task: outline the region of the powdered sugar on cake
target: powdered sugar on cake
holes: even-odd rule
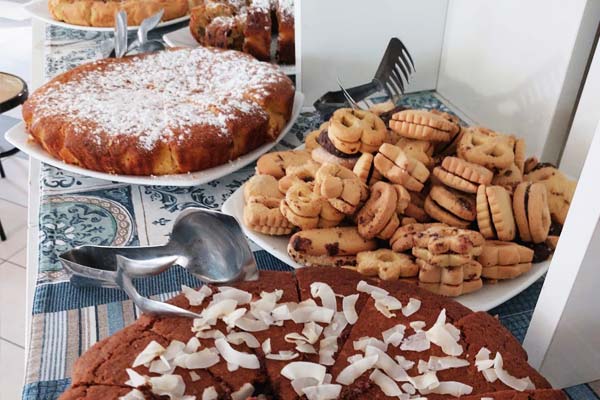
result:
[[[287,79],[283,73],[271,64],[260,62],[234,51],[218,51],[201,47],[193,50],[186,49],[162,52],[123,63],[112,63],[105,67],[82,72],[71,81],[54,83],[37,97],[36,119],[52,116],[67,116],[75,130],[84,129],[94,135],[96,143],[101,144],[101,136],[106,135],[110,137],[128,136],[137,138],[140,149],[152,150],[159,141],[183,139],[189,134],[191,126],[203,126],[224,136],[231,134],[229,123],[240,116],[257,116],[269,118],[261,105],[266,98],[272,95],[273,85]]]

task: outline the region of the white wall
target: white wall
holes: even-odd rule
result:
[[[497,130],[524,136],[527,141],[528,153],[537,155],[548,161],[556,162],[564,144],[577,94],[596,30],[600,11],[600,2],[581,0],[505,0],[498,2],[475,0],[450,0],[448,10],[438,89],[441,94],[477,122]]]
[[[448,0],[351,0],[296,0],[296,37],[297,55],[301,55],[301,62],[296,64],[299,68],[299,86],[306,96],[306,105],[310,105],[325,92],[338,89],[336,82],[336,71],[340,76],[343,84],[348,87],[368,82],[372,79],[390,38],[396,36],[402,40],[409,50],[414,60],[417,72],[413,76],[408,91],[431,89],[436,87]]]
[[[572,176],[577,177],[580,173],[593,137],[600,120],[600,49],[597,46],[593,60],[590,66],[582,93],[578,104],[577,109],[565,148],[561,158],[560,169]]]

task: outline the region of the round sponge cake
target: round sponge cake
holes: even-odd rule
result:
[[[213,167],[234,159],[276,138],[290,118],[295,90],[291,81],[277,66],[257,61],[245,53],[200,47],[195,49],[180,49],[118,59],[106,59],[82,65],[56,77],[36,91],[23,106],[23,115],[30,137],[53,156],[67,162],[87,169],[116,174],[135,175],[159,175],[192,172]]]

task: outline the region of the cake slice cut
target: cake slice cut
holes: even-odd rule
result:
[[[243,46],[242,50],[252,55],[258,59],[264,61],[269,61],[271,54],[271,41],[272,27],[270,3],[268,0],[253,0],[250,5],[246,8],[245,15],[245,20],[243,32]]]
[[[277,19],[278,36],[277,41],[277,57],[280,62],[284,64],[295,64],[295,28],[294,5],[294,0],[275,0],[275,8]]]

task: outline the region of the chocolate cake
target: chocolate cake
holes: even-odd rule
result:
[[[407,400],[415,398],[444,399],[459,397],[470,400],[489,398],[500,400],[541,400],[566,399],[562,391],[552,389],[549,383],[527,363],[527,355],[518,342],[497,320],[486,313],[472,311],[456,302],[427,292],[414,285],[398,281],[386,282],[365,278],[350,270],[321,267],[299,269],[293,273],[262,271],[259,280],[221,287],[205,286],[197,290],[184,287],[182,294],[172,299],[171,303],[199,314],[199,319],[164,317],[144,315],[132,325],[94,345],[74,365],[71,386],[60,399],[180,399],[184,400],[235,399],[377,399],[396,398]]]

